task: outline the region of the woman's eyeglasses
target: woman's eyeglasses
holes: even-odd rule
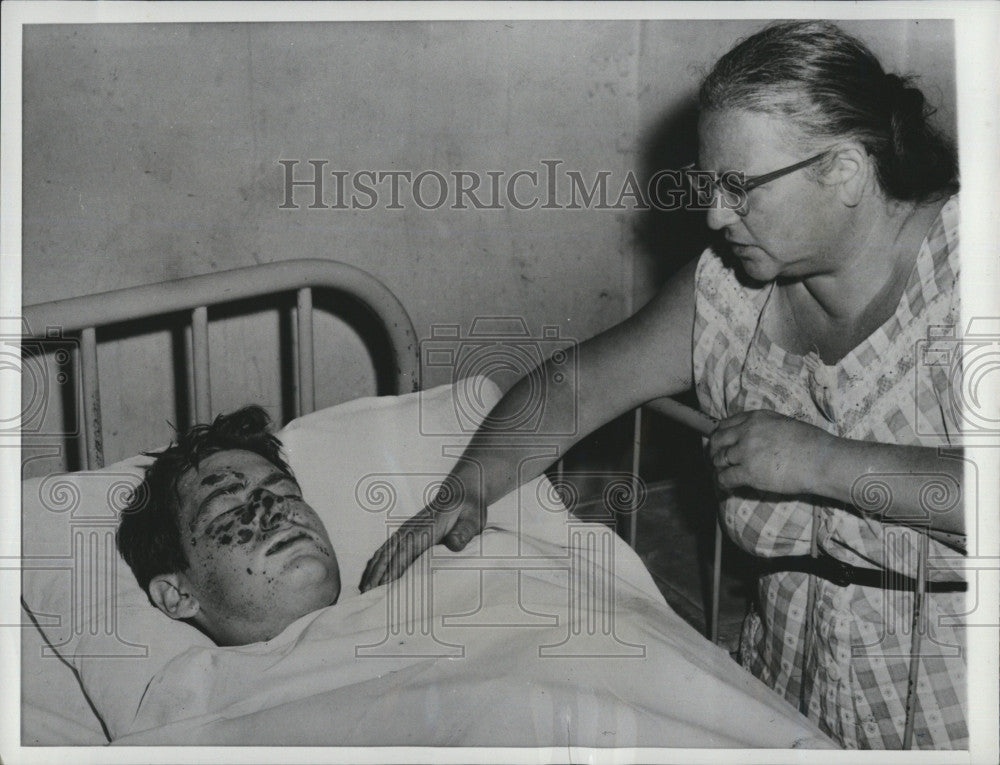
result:
[[[748,195],[751,190],[815,163],[829,154],[831,149],[827,150],[794,164],[763,174],[747,178],[740,171],[724,171],[718,174],[695,169],[693,164],[682,168],[694,201],[699,208],[707,209],[713,206],[717,194],[724,209],[731,209],[741,216],[745,216],[749,212],[748,203]]]

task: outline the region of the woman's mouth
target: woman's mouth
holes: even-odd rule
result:
[[[730,241],[727,240],[730,250],[736,257],[740,258],[751,257],[752,255],[751,250],[755,247],[754,245]]]

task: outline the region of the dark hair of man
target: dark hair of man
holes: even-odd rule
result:
[[[146,470],[144,479],[134,490],[127,506],[122,512],[117,533],[117,546],[122,557],[130,567],[140,586],[148,592],[149,583],[155,576],[187,570],[189,563],[181,545],[179,510],[178,480],[189,470],[197,469],[200,461],[220,451],[243,450],[259,454],[288,475],[292,473],[281,455],[281,442],[268,432],[269,417],[261,407],[252,405],[226,415],[220,415],[210,424],[197,424],[179,437],[176,443],[159,453],[150,453],[157,458]]]
[[[924,202],[949,196],[958,190],[957,156],[953,144],[928,121],[935,110],[927,106],[923,93],[907,78],[885,72],[875,55],[860,41],[827,21],[803,21],[772,24],[741,42],[719,59],[701,86],[699,99],[702,110],[743,109],[786,119],[801,131],[809,145],[802,150],[812,154],[843,138],[859,140],[874,161],[879,183],[887,197],[902,201]]]

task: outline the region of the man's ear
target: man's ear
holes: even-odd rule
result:
[[[200,611],[200,604],[196,596],[192,592],[185,576],[175,573],[157,575],[149,583],[149,596],[153,603],[164,613],[173,619],[181,620],[193,618]]]

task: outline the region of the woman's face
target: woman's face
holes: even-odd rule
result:
[[[836,186],[819,184],[807,168],[793,172],[749,191],[742,215],[721,205],[718,197],[708,215],[708,226],[723,233],[733,252],[748,276],[759,281],[770,281],[780,276],[801,278],[834,271],[838,263],[838,246],[844,239],[845,226],[849,226],[846,208],[837,202]],[[699,169],[716,172],[740,171],[748,178],[778,170],[808,157],[791,138],[799,133],[785,121],[762,113],[739,110],[720,110],[703,112],[699,124]]]

